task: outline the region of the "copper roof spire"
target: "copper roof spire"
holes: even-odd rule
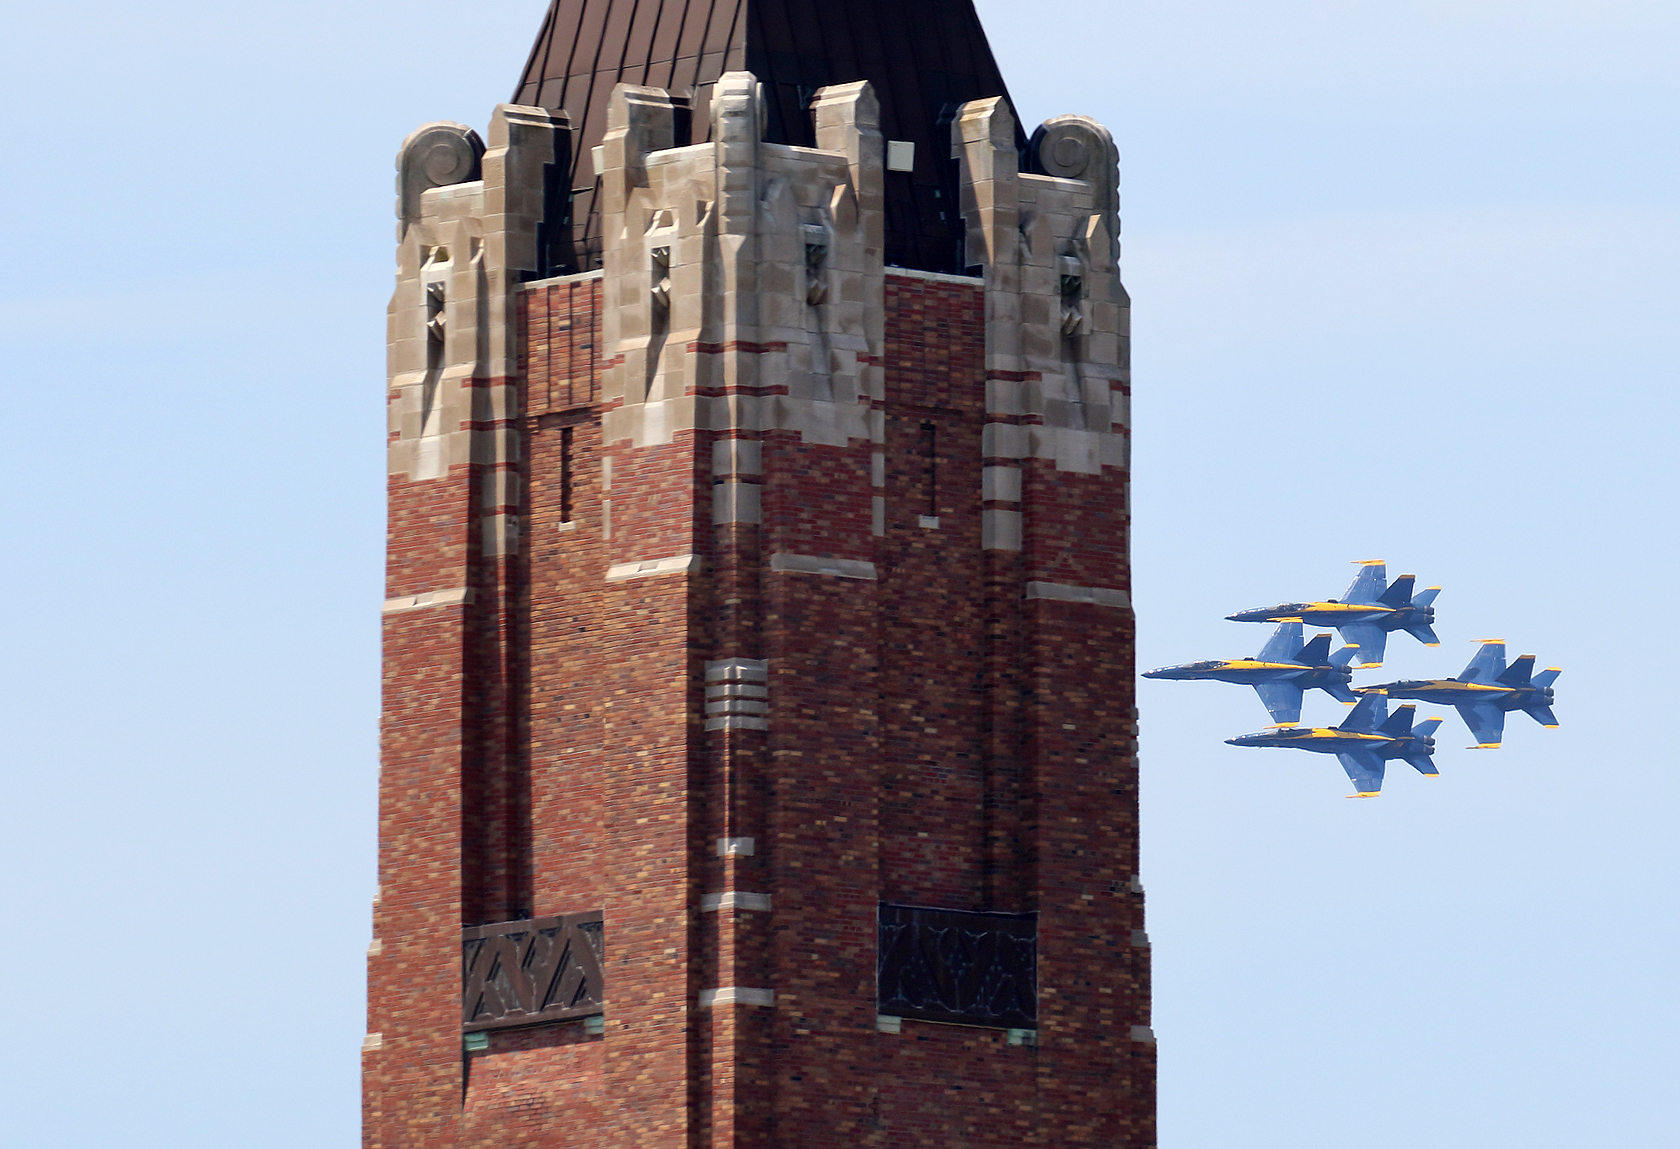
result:
[[[691,140],[680,122],[677,143],[704,142],[712,84],[726,71],[749,70],[765,85],[769,142],[814,146],[809,101],[822,86],[868,79],[876,90],[885,138],[914,144],[914,170],[888,172],[886,263],[953,274],[964,272],[955,168],[950,158],[950,123],[956,108],[966,101],[1008,94],[971,0],[827,0],[553,0],[514,95],[514,102],[566,110],[574,127],[571,184],[575,270],[599,267],[600,241],[591,149],[604,137],[607,97],[618,82],[659,87],[688,100],[700,138]]]

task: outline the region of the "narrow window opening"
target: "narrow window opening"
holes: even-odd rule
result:
[[[573,494],[574,472],[573,452],[574,438],[574,427],[567,426],[561,429],[560,515],[562,525],[573,523],[574,514],[574,498]]]
[[[920,517],[919,524],[922,528],[935,529],[939,528],[939,520],[937,474],[937,433],[935,423],[925,421],[921,426],[924,447],[927,499],[925,511]]]

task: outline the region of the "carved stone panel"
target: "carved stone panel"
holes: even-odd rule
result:
[[[879,908],[878,1011],[881,1015],[941,1022],[1003,1028],[1037,1028],[1036,937],[1037,915],[955,911],[881,903]]]
[[[603,1013],[604,1004],[603,966],[604,956],[603,914],[594,912],[492,924],[464,929],[462,936],[463,976],[463,1031],[470,1032],[572,1019]]]

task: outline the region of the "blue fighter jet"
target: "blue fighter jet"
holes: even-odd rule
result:
[[[1363,688],[1360,692],[1380,692],[1390,697],[1414,699],[1452,705],[1457,709],[1478,744],[1472,749],[1495,749],[1501,745],[1506,713],[1521,710],[1549,729],[1559,726],[1551,707],[1554,700],[1552,684],[1562,671],[1555,667],[1533,675],[1535,656],[1525,654],[1507,667],[1503,640],[1486,640],[1458,678],[1431,680],[1409,680]]]
[[[1380,793],[1387,760],[1402,759],[1426,776],[1439,776],[1431,757],[1434,747],[1433,734],[1443,720],[1434,717],[1413,727],[1415,706],[1403,706],[1389,717],[1386,698],[1379,694],[1366,694],[1341,725],[1333,729],[1311,728],[1281,728],[1227,740],[1229,744],[1241,746],[1282,747],[1336,754],[1357,791],[1349,797],[1375,797]]]
[[[1441,588],[1434,586],[1414,595],[1415,576],[1404,574],[1388,585],[1384,561],[1362,561],[1359,573],[1341,600],[1284,604],[1227,615],[1228,620],[1243,622],[1280,622],[1293,618],[1315,626],[1335,626],[1346,644],[1359,647],[1360,670],[1382,665],[1388,632],[1404,630],[1429,647],[1440,644],[1432,628],[1435,599]]]
[[[1359,651],[1350,645],[1330,654],[1331,635],[1321,634],[1303,646],[1303,624],[1299,620],[1284,621],[1254,659],[1200,661],[1145,672],[1145,678],[1180,680],[1212,680],[1253,686],[1276,724],[1286,727],[1298,724],[1304,691],[1319,688],[1345,704],[1357,703],[1357,696],[1347,687],[1353,674],[1347,666]]]

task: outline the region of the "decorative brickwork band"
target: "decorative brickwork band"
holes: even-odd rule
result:
[[[879,909],[878,1012],[886,1016],[999,1028],[1037,1028],[1037,915],[952,911],[881,903]]]
[[[470,1032],[574,1019],[602,1013],[604,1005],[604,929],[601,911],[471,927],[462,932],[463,1031]]]

